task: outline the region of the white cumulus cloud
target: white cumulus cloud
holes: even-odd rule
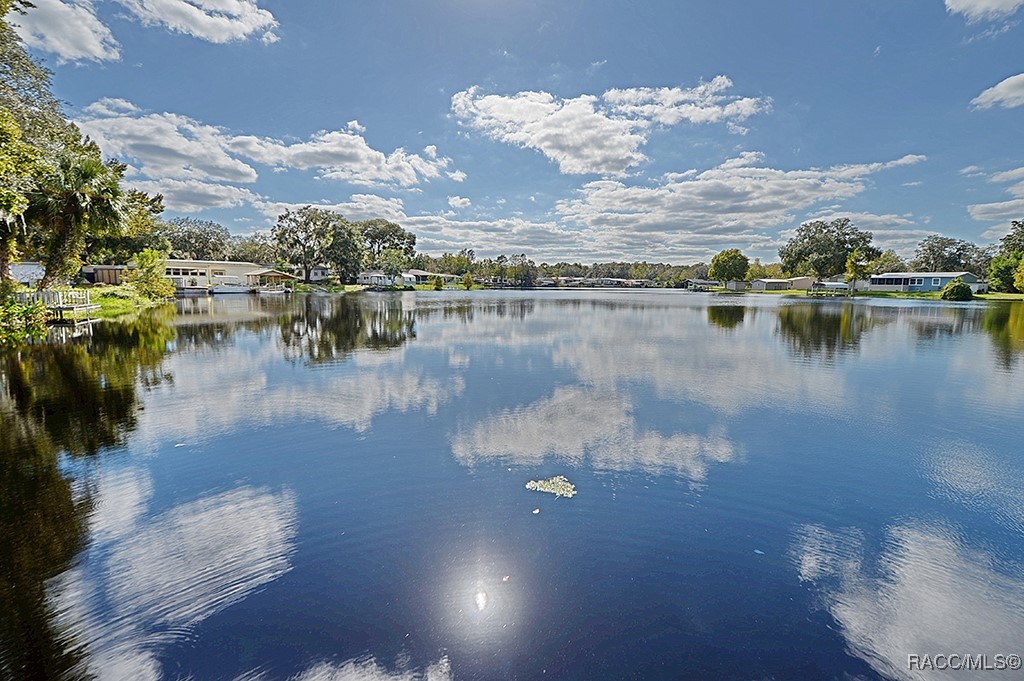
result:
[[[59,63],[78,61],[111,61],[120,59],[120,47],[110,30],[97,16],[93,3],[89,0],[72,0],[68,2],[57,0],[34,0],[34,6],[25,15],[14,17],[15,30],[25,43],[30,47],[56,54]]]
[[[1024,73],[1022,73],[1005,79],[997,84],[985,90],[972,100],[971,104],[976,108],[987,109],[997,105],[1006,108],[1013,108],[1024,105]]]
[[[257,6],[252,0],[117,0],[145,25],[161,25],[173,31],[187,34],[214,43],[224,43],[243,39],[255,34],[260,34],[264,42],[276,42],[277,37],[272,32],[279,24],[270,12]]]
[[[1017,219],[1024,213],[1024,167],[1019,167],[991,174],[988,178],[989,182],[1000,184],[1009,184],[1005,191],[1013,198],[1007,200],[969,205],[966,209],[973,219],[986,222],[1006,222]],[[971,175],[980,175],[984,173],[978,172]]]
[[[471,205],[471,200],[468,198],[457,196],[449,196],[448,199],[448,204],[453,208],[465,208]]]
[[[869,176],[886,169],[921,162],[925,157],[908,155],[890,162],[835,166],[831,168],[784,170],[764,166],[764,156],[754,152],[746,152],[709,170],[668,174],[656,185],[629,184],[616,180],[602,180],[584,184],[575,198],[558,202],[557,209],[567,223],[582,225],[600,233],[603,240],[627,253],[653,249],[663,252],[698,247],[702,257],[727,247],[770,249],[777,237],[771,230],[796,219],[797,212],[825,202],[850,198],[865,190]]]
[[[225,43],[259,35],[264,44],[276,43],[280,37],[273,32],[279,24],[270,12],[257,6],[253,0],[116,0],[147,27],[156,25],[214,43]],[[120,59],[120,46],[110,29],[98,16],[93,0],[37,0],[25,15],[16,18],[15,29],[28,46],[55,54],[59,63],[82,61],[115,61]]]
[[[609,90],[601,96],[585,94],[572,98],[559,98],[544,91],[526,91],[510,96],[481,93],[477,86],[455,94],[452,98],[452,112],[461,123],[494,139],[539,151],[558,165],[561,172],[567,174],[594,174],[617,178],[647,159],[640,149],[647,141],[648,130],[655,125],[671,126],[684,122],[695,124],[726,122],[734,125],[750,116],[770,108],[770,99],[739,97],[727,93],[733,84],[726,76],[719,76],[693,88],[633,88]]]
[[[354,185],[410,187],[432,179],[454,174],[456,179],[466,177],[459,171],[450,169],[452,160],[439,154],[434,146],[427,146],[422,155],[407,152],[400,148],[388,153],[370,147],[360,132],[366,129],[356,121],[350,121],[343,129],[317,132],[304,141],[287,142],[260,135],[239,134],[175,113],[146,113],[126,99],[104,98],[84,108],[82,116],[77,122],[84,132],[97,141],[106,154],[130,163],[135,186],[164,194],[166,206],[172,210],[189,212],[216,207],[232,207],[252,202],[264,214],[278,206],[265,200],[252,191],[235,185],[256,183],[260,176],[253,164],[266,164],[276,173],[291,170],[314,171],[318,178],[344,181]],[[372,217],[391,217],[402,212],[400,200],[397,207],[391,204],[386,214]],[[354,195],[351,201],[365,203],[365,195]]]
[[[947,11],[965,16],[969,22],[975,22],[981,20],[990,20],[1003,18],[1012,15],[1024,4],[1024,0],[944,0]]]

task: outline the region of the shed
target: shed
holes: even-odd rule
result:
[[[792,288],[790,279],[765,279],[758,279],[751,281],[751,289],[759,291],[782,290],[787,290]]]

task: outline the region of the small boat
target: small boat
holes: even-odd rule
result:
[[[240,293],[247,294],[252,291],[252,287],[243,283],[239,277],[222,275],[213,277],[214,281],[210,288],[210,293],[215,294],[238,294]]]
[[[282,286],[266,285],[264,286],[259,286],[255,288],[255,292],[262,295],[271,294],[285,294],[288,290]]]

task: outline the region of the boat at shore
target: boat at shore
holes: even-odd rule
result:
[[[247,294],[252,292],[253,286],[244,283],[239,277],[223,275],[213,277],[213,282],[209,289],[210,294]]]

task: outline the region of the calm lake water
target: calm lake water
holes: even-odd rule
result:
[[[98,324],[90,336],[0,353],[0,679],[278,680],[535,679],[843,679],[1024,678],[1024,672],[923,671],[908,664],[910,655],[1024,655],[1024,303],[947,305],[928,301],[824,301],[666,292],[542,291],[193,299],[130,321]],[[571,500],[525,489],[526,482],[565,474],[579,492]]]

